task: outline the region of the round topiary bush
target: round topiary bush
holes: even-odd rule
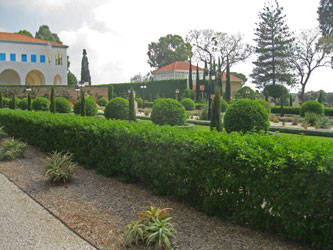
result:
[[[234,131],[239,132],[246,132],[254,130],[258,131],[262,130],[267,131],[269,127],[269,115],[266,109],[262,105],[257,102],[253,100],[247,99],[241,99],[236,101],[229,105],[224,117],[224,126],[227,132],[229,133]]]
[[[114,98],[106,105],[104,113],[105,118],[110,119],[128,120],[129,118],[129,101],[121,97],[117,97],[115,98]]]
[[[195,104],[193,100],[189,98],[186,98],[182,100],[181,103],[184,107],[186,111],[191,111],[195,109]]]
[[[22,99],[20,99],[16,97],[15,99],[16,105],[16,109],[19,108],[21,100]],[[14,109],[13,99],[11,98],[10,97],[9,106],[10,109]]]
[[[18,105],[19,108],[23,110],[27,110],[28,108],[28,98],[24,98],[22,99],[21,99],[20,103]]]
[[[94,99],[92,98],[86,98],[85,101],[86,112],[86,116],[96,116],[97,114],[98,108]],[[77,100],[74,106],[74,113],[80,115],[81,113],[81,99],[80,99],[78,100]]]
[[[139,108],[143,108],[143,99],[138,97],[139,98],[135,98],[136,103],[137,101],[138,107]]]
[[[229,105],[225,100],[221,98],[221,112],[224,113],[225,113]]]
[[[49,111],[50,102],[47,98],[41,97],[36,98],[33,102],[32,105],[33,110],[38,111]]]
[[[62,97],[58,97],[56,98],[55,99],[56,112],[58,113],[70,113],[72,109],[72,105],[66,98]]]
[[[155,100],[153,106],[152,110],[151,117],[152,122],[159,125],[163,125],[168,124],[172,126],[177,125],[181,126],[185,124],[186,118],[186,112],[184,106],[176,100],[174,99],[168,98],[166,99],[159,99]]]
[[[262,99],[260,99],[255,102],[257,102],[263,106],[267,111],[269,114],[271,112],[271,108],[269,103],[266,101]]]
[[[97,99],[99,100],[97,101],[99,106],[101,106],[105,107],[107,105],[108,101],[106,98],[100,97],[102,98]]]
[[[323,116],[324,114],[324,109],[322,105],[317,101],[311,100],[304,103],[303,104],[300,109],[300,115],[303,117],[305,117],[305,113],[314,113],[320,116]]]

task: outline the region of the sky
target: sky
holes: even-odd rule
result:
[[[157,42],[159,38],[168,34],[175,34],[180,35],[185,39],[187,33],[193,29],[210,29],[231,34],[241,33],[244,37],[244,42],[254,45],[254,31],[259,20],[258,14],[262,11],[265,3],[273,0],[234,0],[230,1],[222,0],[208,0],[204,1],[192,0],[170,0],[166,1],[156,0],[93,0],[0,0],[0,32],[15,32],[25,29],[29,31],[34,35],[40,25],[48,25],[53,33],[57,33],[61,41],[69,46],[68,53],[71,63],[70,69],[79,79],[83,48],[87,50],[90,72],[93,84],[99,84],[129,82],[131,77],[138,73],[145,74],[152,70],[148,64],[148,43]],[[284,8],[283,12],[290,30],[297,32],[304,29],[318,28],[317,13],[320,0],[279,0],[279,4]],[[305,90],[333,92],[333,68],[319,68],[313,72]],[[243,63],[238,63],[230,70],[245,74],[248,78],[253,68],[254,56]],[[291,92],[297,92],[299,88],[294,88]],[[250,78],[247,85],[252,87]]]

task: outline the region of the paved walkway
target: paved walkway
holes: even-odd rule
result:
[[[14,184],[7,179],[4,175],[0,174],[0,249],[9,250],[14,250],[18,249],[23,250],[28,249],[51,250],[76,249],[74,250],[87,249],[95,249],[94,247],[74,233],[61,222],[21,190]]]

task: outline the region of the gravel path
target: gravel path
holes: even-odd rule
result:
[[[96,249],[78,236],[32,199],[6,178],[4,175],[0,174],[0,230],[0,249],[55,249],[74,249]]]
[[[47,156],[30,146],[25,154],[25,158],[12,162],[0,162],[0,171],[69,225],[75,231],[100,248],[120,250],[127,249],[123,237],[125,225],[135,218],[137,213],[150,203],[160,206],[171,207],[178,234],[177,240],[174,244],[174,249],[191,250],[237,250],[241,249],[266,250],[285,250],[289,249],[304,250],[309,248],[295,243],[279,240],[276,236],[236,225],[223,221],[218,218],[209,216],[197,211],[185,203],[178,202],[171,198],[152,195],[149,191],[137,184],[126,184],[119,181],[115,178],[109,178],[96,174],[94,170],[87,170],[80,166],[71,183],[64,185],[55,186],[47,182],[43,174],[43,160]],[[28,209],[25,217],[29,217],[34,209]],[[19,234],[13,233],[16,238],[20,238]],[[145,249],[133,247],[130,249]],[[60,239],[65,242],[66,238]]]

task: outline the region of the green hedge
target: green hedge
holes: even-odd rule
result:
[[[295,114],[299,115],[300,113],[300,107],[298,106],[284,106],[284,113],[287,114]],[[333,116],[333,108],[324,108],[324,112],[325,116]],[[272,106],[271,109],[271,113],[281,113],[281,107],[279,106]]]
[[[249,134],[205,132],[177,129],[169,126],[160,126],[69,115],[4,109],[0,109],[0,122],[10,136],[22,139],[46,152],[57,151],[69,151],[75,154],[75,160],[108,176],[121,175],[133,181],[139,180],[157,194],[172,195],[176,198],[186,200],[196,208],[209,214],[246,224],[259,229],[274,232],[283,237],[311,244],[319,249],[333,249],[333,220],[332,213],[333,201],[332,197],[333,183],[333,143],[314,143],[303,140],[294,141],[287,138],[261,134]]]
[[[325,129],[319,129],[321,130],[313,129],[308,129],[306,130],[302,128],[295,128],[285,127],[273,126],[269,128],[270,131],[275,132],[287,133],[296,134],[302,134],[310,136],[316,136],[329,137],[333,137],[333,130]]]

